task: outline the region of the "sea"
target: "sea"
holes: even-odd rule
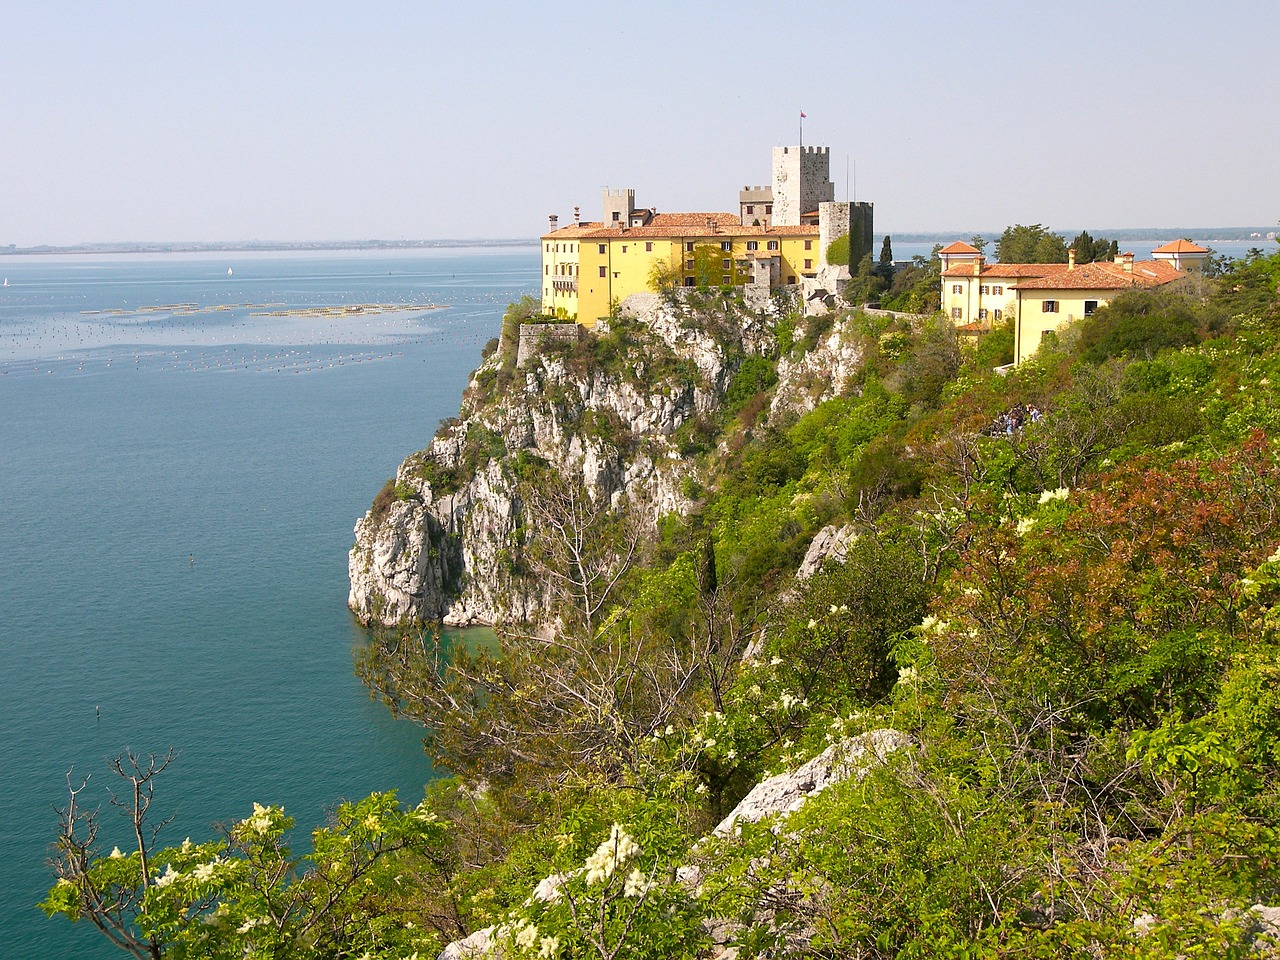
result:
[[[405,455],[428,444],[440,419],[457,414],[462,389],[509,302],[538,288],[538,248],[531,246],[378,252],[0,257],[0,466],[0,957],[107,958],[121,954],[87,924],[47,918],[36,908],[52,881],[46,864],[69,783],[90,778],[80,802],[100,807],[102,847],[127,846],[126,822],[111,805],[109,760],[124,752],[177,755],[156,785],[154,806],[170,842],[213,837],[216,825],[250,815],[253,803],[280,804],[296,819],[298,848],[336,802],[391,788],[412,804],[436,775],[422,750],[422,730],[373,701],[353,672],[353,653],[367,638],[347,610],[347,561],[355,522]]]

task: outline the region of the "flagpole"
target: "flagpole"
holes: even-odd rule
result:
[[[803,124],[804,114],[802,110],[800,111],[799,126],[799,144],[802,148],[803,144]]]

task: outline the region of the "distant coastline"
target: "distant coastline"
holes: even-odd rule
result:
[[[0,246],[0,255],[19,255],[179,253],[342,251],[504,247],[537,245],[537,238],[524,237],[515,239],[480,239],[387,241],[381,240],[311,242],[280,241],[188,242],[129,242],[87,243],[72,245]]]
[[[168,253],[204,253],[399,250],[461,248],[534,247],[539,243],[535,236],[503,239],[379,240],[300,242],[296,241],[126,242],[100,242],[69,245],[41,245],[22,247],[12,244],[0,246],[0,255],[56,255]],[[1254,240],[1263,243],[1274,239],[1278,227],[1272,225],[1259,227],[1228,227],[1206,228],[1171,227],[1113,228],[1090,230],[1096,235],[1122,239],[1159,241],[1185,237],[1201,242]],[[885,231],[895,241],[907,243],[942,242],[980,234],[994,240],[1000,236],[1001,229],[965,231]],[[1055,230],[1069,238],[1080,231],[1075,228]]]

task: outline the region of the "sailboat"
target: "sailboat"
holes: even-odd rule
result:
[[[10,285],[7,277],[5,277],[3,281],[3,285],[4,287],[8,287]]]
[[[227,275],[229,276],[233,276],[233,269],[229,267],[227,271]]]

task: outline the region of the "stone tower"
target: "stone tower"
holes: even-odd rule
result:
[[[834,201],[835,191],[829,175],[829,147],[782,146],[773,148],[772,167],[773,224],[780,226],[799,226],[803,214],[817,212],[820,203]]]
[[[625,226],[630,225],[630,221],[635,209],[635,189],[622,189],[615,191],[606,189],[604,193],[604,208],[603,223],[607,226],[618,224]]]

